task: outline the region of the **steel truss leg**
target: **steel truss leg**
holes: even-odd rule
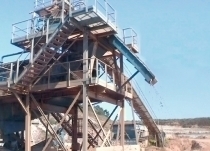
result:
[[[27,151],[31,151],[31,116],[30,107],[30,103],[29,94],[27,94],[26,97],[26,110],[28,114],[26,114],[25,119],[25,150]]]
[[[102,147],[103,147],[106,141],[110,135],[111,133],[112,128],[114,124],[118,118],[120,113],[121,113],[121,107],[118,114],[117,112],[117,114],[113,122],[112,121],[112,125],[111,125],[107,134],[101,146]],[[119,132],[117,132],[117,136],[118,134],[117,139],[118,137],[117,141],[118,143],[119,137]],[[118,128],[119,130],[119,125]]]
[[[83,130],[82,128],[83,136],[83,151],[86,151],[88,146],[88,109],[87,88],[88,74],[89,76],[88,67],[88,32],[86,28],[84,28],[83,37]]]
[[[77,140],[78,126],[78,121],[77,123],[78,119],[78,109],[76,105],[75,104],[74,112],[72,118],[72,129],[73,127],[72,134],[72,151],[78,151],[78,146],[79,148]]]
[[[124,112],[125,114],[125,102],[126,101],[122,100],[123,101],[122,105],[121,116],[120,122],[121,120],[120,124],[120,128],[121,132],[120,131],[121,136],[121,140],[120,143],[123,149],[123,151],[124,151],[124,144],[125,138],[124,140],[125,136],[125,127],[124,123],[125,119],[124,114],[125,116]]]
[[[136,71],[133,75],[122,84],[117,91],[121,90],[129,81],[130,83],[130,79],[131,81],[139,72],[140,71]]]
[[[32,94],[30,96],[35,104],[38,110],[47,122],[49,126],[57,140],[59,144],[60,144],[64,151],[67,151],[64,146],[62,142],[58,136],[53,128],[47,118],[40,106]],[[45,151],[47,149],[45,148],[44,147],[42,151]],[[46,143],[45,147],[47,145]]]
[[[90,146],[94,147],[93,142],[92,141],[88,141],[89,145]],[[82,114],[83,112],[83,111],[81,107],[79,106],[78,107],[80,110]],[[91,124],[90,119],[89,121],[88,119],[88,123]],[[83,142],[81,145],[81,150],[82,148]],[[93,125],[91,125],[91,126],[92,126]],[[88,148],[89,148],[89,147],[88,146]]]
[[[67,115],[68,115],[72,108],[75,104],[81,93],[81,90],[80,90],[71,104],[62,118],[59,124],[58,125],[59,128],[64,121]],[[48,146],[52,140],[53,138],[53,136],[50,137],[50,138],[43,149],[43,151],[45,151]]]
[[[139,138],[137,133],[137,129],[135,117],[133,104],[133,100],[131,100],[130,104],[131,102],[131,109],[133,118],[134,126],[135,133],[136,137],[136,144],[138,144],[138,140]]]
[[[27,151],[31,151],[31,118],[30,105],[30,101],[29,94],[26,95],[26,102],[25,106],[23,102],[17,93],[11,90],[10,90],[15,96],[18,101],[22,107],[25,113],[25,150]]]
[[[90,64],[89,69],[91,77],[92,77],[92,74],[95,61],[96,57],[95,58],[96,51],[98,47],[98,42],[94,42],[93,50],[92,55],[90,59]],[[97,71],[96,70],[96,72],[97,72]]]
[[[97,135],[98,130],[97,132],[97,130],[90,119],[88,119],[88,121],[90,125]],[[103,141],[103,139],[99,134],[99,138]],[[95,141],[92,141],[92,145],[93,143]],[[90,145],[89,144],[89,146],[90,146]]]
[[[26,107],[21,99],[17,93],[11,90],[10,90],[15,96],[18,101],[22,107],[25,113],[28,114],[27,108]]]
[[[106,136],[106,134],[104,130],[98,117],[89,99],[88,98],[88,102],[92,110],[97,121],[99,125],[101,130],[102,130],[104,136]],[[110,140],[109,142],[108,140],[108,144],[111,146]]]
[[[102,147],[103,147],[106,141],[110,135],[112,131],[113,126],[115,123],[118,117],[118,114],[117,114],[113,122],[112,121],[112,125],[111,125],[107,134],[101,146]],[[121,109],[120,108],[120,110],[121,110]]]
[[[32,110],[35,115],[44,126],[47,130],[48,124],[49,123],[46,124],[39,116],[36,112],[35,110]],[[52,135],[54,135],[52,131],[49,129],[48,128],[48,132]]]
[[[117,105],[113,110],[112,112],[102,126],[104,128],[107,123],[110,119],[118,107]],[[95,140],[99,135],[102,130],[101,128],[97,133],[93,140],[94,143]],[[89,146],[88,149],[90,146],[89,144]],[[103,139],[102,141],[104,141]],[[106,141],[105,140],[105,142],[106,142]]]

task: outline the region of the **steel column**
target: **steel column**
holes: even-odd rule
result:
[[[130,101],[131,105],[132,115],[133,117],[134,127],[136,138],[136,142],[138,145],[138,140],[139,138],[137,133],[137,129],[135,117],[133,104],[133,100]]]
[[[83,42],[83,128],[82,133],[83,131],[83,151],[86,151],[88,146],[88,105],[87,92],[87,88],[88,72],[88,34],[86,29],[84,29]]]
[[[46,121],[50,128],[57,140],[59,144],[60,144],[64,151],[66,151],[66,150],[62,142],[56,133],[49,121],[43,111],[38,103],[32,94],[30,96],[37,107],[38,111],[39,111]],[[42,151],[45,151],[46,149],[47,148],[43,148]],[[45,147],[47,145],[46,143]]]
[[[125,127],[124,123],[125,119],[124,114],[125,116],[124,112],[125,114],[125,104],[124,100],[123,100],[121,112],[120,127],[120,132],[121,136],[120,134],[121,138],[120,136],[121,140],[120,138],[120,143],[123,148],[123,151],[124,151],[124,143],[125,139],[124,141],[125,133]]]
[[[62,7],[61,18],[63,24],[64,22],[64,12],[65,2],[66,1],[62,0]]]
[[[27,94],[26,97],[26,108],[27,114],[25,116],[25,150],[27,151],[31,151],[31,118],[30,105],[29,94]]]
[[[31,41],[31,48],[30,59],[30,63],[33,63],[34,51],[34,37]]]
[[[124,126],[125,116],[124,118],[125,114],[125,101],[124,99],[120,100],[122,101],[122,106],[120,120],[120,132],[121,136],[120,139],[121,137],[120,143],[123,149],[123,151],[124,151],[124,145],[125,129],[125,124]],[[121,73],[120,78],[121,78],[120,81],[121,86],[124,82],[124,75],[123,77],[124,73],[123,75],[124,70],[123,65],[123,55],[121,52],[120,57],[120,75]],[[123,91],[122,92],[123,88],[123,86],[120,90],[121,94]]]
[[[111,126],[110,127],[108,132],[101,146],[102,147],[103,147],[105,143],[108,138],[112,133],[112,130],[113,126],[115,123],[118,117],[118,114],[120,113],[118,113],[113,121]]]
[[[78,109],[76,105],[74,107],[74,112],[72,118],[73,116],[72,121],[72,129],[73,127],[72,132],[72,151],[78,151],[78,144],[77,140],[78,126],[78,121],[77,123],[78,119]]]
[[[69,113],[72,108],[76,102],[80,95],[81,91],[79,91],[77,95],[74,99],[73,101],[66,112],[58,125],[59,128],[63,122],[64,122],[65,118]],[[43,150],[47,150],[46,149],[52,140],[53,138],[52,135],[46,144]]]
[[[99,124],[100,127],[102,131],[104,136],[106,135],[104,128],[103,128],[99,119],[91,103],[89,99],[88,100],[88,101],[90,105],[96,119],[98,124]],[[108,140],[108,144],[111,146],[110,140],[109,142]]]
[[[102,126],[103,129],[107,123],[115,112],[118,107],[117,105],[113,110],[112,112]],[[95,140],[99,135],[102,130],[101,128],[97,133],[93,140],[94,143]],[[90,146],[89,144],[89,146],[88,149]],[[105,140],[105,142],[106,142],[106,141]]]

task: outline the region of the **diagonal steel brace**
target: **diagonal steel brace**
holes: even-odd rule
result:
[[[80,90],[71,104],[66,112],[58,125],[59,128],[64,121],[66,117],[67,116],[74,105],[79,97],[81,93],[81,90]],[[52,135],[50,138],[43,149],[43,151],[45,151],[48,146],[52,140],[53,139]]]
[[[60,139],[51,125],[49,121],[43,111],[38,103],[32,94],[30,94],[30,96],[34,102],[37,107],[37,108],[41,114],[47,122],[51,129],[59,144],[60,144],[64,151],[67,151],[64,146],[64,145]]]

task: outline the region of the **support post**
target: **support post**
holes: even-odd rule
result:
[[[13,79],[13,63],[11,63],[10,70],[10,74],[8,80],[8,89],[10,86],[11,82]]]
[[[123,69],[124,71],[123,66],[123,55],[121,52],[120,57],[120,85],[123,85],[124,81],[124,79],[123,72],[124,72]],[[120,92],[121,94],[123,91],[123,87],[121,87]]]
[[[106,135],[104,128],[103,128],[99,119],[91,103],[89,99],[88,100],[88,101],[93,112],[96,120],[99,125],[99,127],[102,131],[104,136]],[[109,142],[108,140],[108,144],[111,146],[110,140]]]
[[[88,0],[85,0],[85,9],[87,13],[88,11]]]
[[[47,19],[47,23],[46,32],[46,43],[48,43],[49,37],[49,19]]]
[[[67,86],[70,87],[71,77],[71,72],[70,61],[68,64],[68,73],[67,77],[68,75],[67,79],[68,81],[67,82]]]
[[[126,101],[122,100],[124,102],[122,102],[121,117],[120,122],[121,120],[120,125],[120,130],[121,138],[120,136],[121,140],[120,138],[120,143],[123,149],[123,151],[124,151],[124,143],[125,139],[124,141],[125,135],[125,124],[124,123],[125,119],[124,115],[125,117],[124,111],[125,113],[125,102]]]
[[[133,116],[134,127],[136,139],[136,143],[138,144],[138,139],[139,137],[138,136],[136,122],[135,117],[133,104],[133,100],[132,99],[130,103],[131,103],[132,116]]]
[[[31,48],[30,59],[30,63],[33,63],[34,51],[34,37],[31,41]]]
[[[102,126],[103,129],[107,123],[115,112],[118,107],[117,105],[113,110],[112,112]],[[97,133],[95,137],[93,138],[93,142],[94,142],[101,132],[102,130],[101,128]],[[106,142],[105,140],[104,144]],[[89,144],[89,146],[88,149],[90,146]]]
[[[69,0],[69,17],[72,17],[72,9],[71,0]]]
[[[112,130],[113,126],[115,123],[118,117],[118,114],[120,113],[118,113],[115,118],[113,122],[112,121],[112,125],[111,125],[107,134],[101,146],[102,147],[103,147],[106,141],[111,134],[112,136]]]
[[[19,58],[17,61],[16,73],[15,84],[18,80],[19,72]]]
[[[27,151],[31,151],[31,118],[30,105],[29,94],[27,94],[26,97],[26,108],[27,114],[25,116],[25,150]]]
[[[64,12],[65,2],[66,1],[62,0],[62,7],[61,18],[63,24],[64,22]]]
[[[82,129],[83,135],[83,151],[86,151],[88,146],[88,105],[87,92],[87,88],[88,72],[88,34],[86,29],[84,29],[83,44],[83,131]],[[87,6],[86,7],[87,9]]]
[[[72,151],[78,151],[79,146],[78,145],[77,139],[78,127],[78,121],[77,123],[78,119],[78,108],[76,104],[74,107],[74,111],[72,121],[72,129],[73,127],[72,134]]]
[[[76,102],[80,95],[81,91],[78,92],[78,93],[69,107],[63,117],[58,125],[58,127],[61,126],[61,125],[64,121],[66,116],[68,115],[71,110],[73,106]],[[52,135],[50,138],[43,149],[43,151],[45,151],[48,146],[52,140],[53,139]],[[50,126],[51,126],[50,123],[48,123],[49,125]],[[37,104],[39,103],[34,102]],[[50,121],[46,121],[48,122]],[[34,100],[35,102],[35,99]],[[62,142],[61,143],[62,145]]]
[[[66,150],[63,143],[62,142],[56,133],[49,121],[43,111],[38,103],[32,94],[30,96],[35,104],[38,110],[44,118],[49,126],[55,137],[60,145],[64,151],[66,151]],[[50,144],[48,144],[49,142],[50,141],[52,140],[49,140],[48,141],[44,148],[41,150],[44,151],[46,150],[46,146]]]
[[[125,114],[125,101],[124,99],[121,100],[122,102],[121,117],[120,122],[120,130],[121,138],[120,143],[123,149],[123,151],[124,151],[124,146],[125,130],[125,124],[124,126],[125,116],[124,118]],[[123,55],[121,52],[120,57],[120,74],[121,74],[120,78],[121,78],[120,80],[120,84],[121,86],[124,82],[124,80],[123,71],[124,73],[123,69],[124,71],[123,64]],[[123,90],[123,86],[120,91],[122,94]]]
[[[48,128],[49,126],[47,122],[46,129],[45,141],[45,145],[46,144],[48,136]],[[50,114],[48,113],[47,118],[49,121],[49,116]]]

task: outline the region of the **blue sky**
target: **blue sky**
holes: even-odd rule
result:
[[[158,118],[184,118],[205,117],[210,116],[210,112],[209,108],[210,104],[210,88],[209,84],[210,70],[210,14],[210,1],[186,0],[185,1],[177,0],[165,1],[167,0],[149,0],[151,1],[141,0],[122,1],[116,0],[111,2],[111,5],[117,10],[117,22],[120,28],[132,27],[136,30],[139,36],[141,49],[141,57],[157,77],[158,83],[154,86],[160,95],[160,96],[156,94],[154,88],[150,86],[145,82],[140,74],[137,75],[136,79],[155,113]],[[1,22],[0,27],[0,56],[7,53],[16,52],[20,50],[10,44],[12,27],[12,23],[18,22],[30,18],[29,12],[33,11],[33,1],[24,1],[12,0],[14,1],[2,0],[0,8],[0,18]],[[131,119],[131,112],[127,110],[127,118]],[[160,102],[164,103],[162,108]],[[136,70],[132,70],[133,74]]]

